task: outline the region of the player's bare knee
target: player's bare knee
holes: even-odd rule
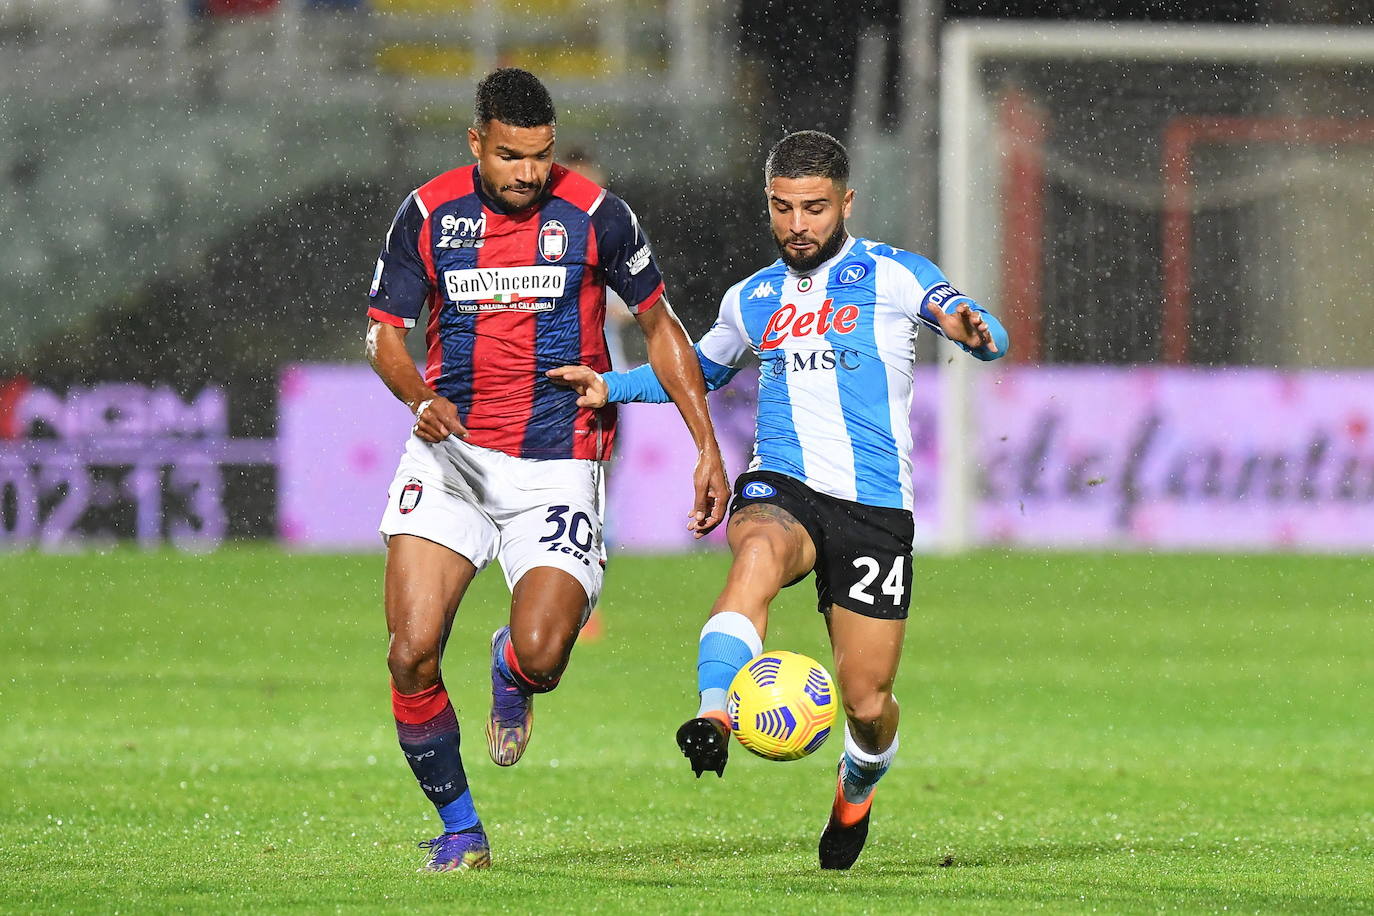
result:
[[[877,690],[855,691],[851,689],[844,694],[844,705],[846,716],[853,722],[863,725],[874,725],[882,719],[887,707],[890,691]]]
[[[526,660],[517,656],[521,669],[529,679],[539,682],[553,682],[558,680],[566,667],[567,659],[565,655],[543,652]]]
[[[571,644],[547,632],[538,631],[522,638],[513,634],[512,640],[517,662],[521,670],[529,679],[540,682],[554,682],[560,677],[567,665],[571,648]]]
[[[405,692],[412,692],[430,686],[438,681],[439,673],[439,651],[438,646],[393,637],[388,653],[387,662],[394,683]]]

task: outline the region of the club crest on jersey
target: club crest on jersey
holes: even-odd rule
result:
[[[417,507],[421,499],[423,491],[423,485],[421,481],[415,478],[409,478],[402,489],[399,500],[398,506],[400,514],[409,514]]]
[[[766,498],[775,495],[777,491],[774,487],[766,483],[759,481],[750,481],[742,490],[742,495],[747,498],[756,499]]]
[[[838,278],[838,282],[843,285],[852,285],[862,280],[867,274],[867,268],[861,264],[855,264],[846,267],[840,271]]]
[[[568,232],[562,223],[557,220],[549,220],[542,225],[539,236],[540,252],[544,259],[550,262],[555,262],[561,259],[568,250]]]

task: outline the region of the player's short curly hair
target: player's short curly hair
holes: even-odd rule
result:
[[[789,134],[772,147],[765,162],[765,184],[771,183],[774,177],[788,178],[819,177],[828,178],[840,185],[847,185],[849,174],[849,158],[846,148],[833,136],[819,131],[805,130]]]
[[[525,70],[513,67],[496,69],[478,83],[475,95],[474,126],[481,130],[493,119],[517,127],[534,127],[555,124],[555,111],[550,94],[537,77]]]

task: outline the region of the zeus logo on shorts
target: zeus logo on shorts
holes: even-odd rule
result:
[[[399,500],[398,506],[400,514],[409,514],[418,506],[423,492],[423,485],[421,481],[415,478],[410,478],[402,489]]]
[[[548,552],[557,552],[571,556],[580,561],[586,566],[591,566],[587,554],[591,552],[595,540],[595,530],[590,517],[586,512],[578,511],[570,513],[569,505],[548,506],[549,514],[545,521],[553,526],[551,532],[540,539],[540,543],[549,543]]]
[[[742,495],[747,498],[756,499],[766,498],[775,495],[777,492],[776,488],[766,483],[759,481],[751,481],[742,489]]]

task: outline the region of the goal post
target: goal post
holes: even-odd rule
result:
[[[970,291],[1009,325],[1012,357],[986,366],[940,357],[938,548],[952,553],[983,542],[978,525],[979,432],[975,398],[996,377],[1033,363],[1243,365],[1290,367],[1361,365],[1366,356],[1301,340],[1299,330],[1272,328],[1301,296],[1335,315],[1369,271],[1366,243],[1374,239],[1374,167],[1374,30],[1358,28],[963,21],[947,23],[940,41],[938,262],[955,285]],[[1316,261],[1289,269],[1269,266],[1274,251],[1314,250]],[[1202,337],[1192,314],[1200,308],[1224,323],[1221,343]],[[1314,202],[1306,186],[1323,180],[1340,185]],[[1326,222],[1355,237],[1348,246],[1332,244]],[[1251,263],[1262,277],[1243,274]]]

